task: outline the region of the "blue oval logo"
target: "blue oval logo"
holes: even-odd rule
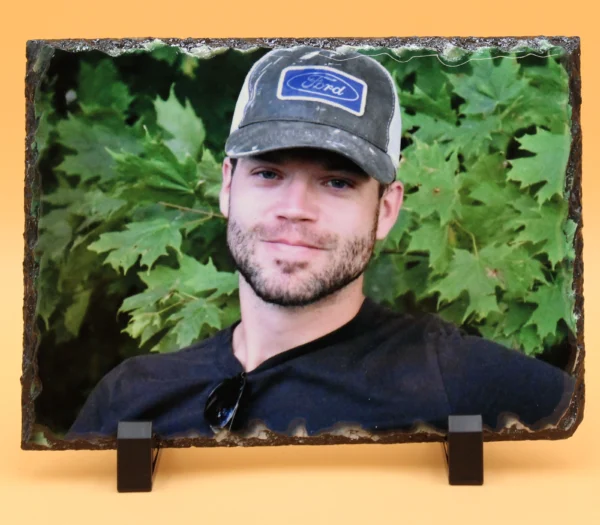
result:
[[[279,79],[277,90],[277,98],[281,100],[312,101],[330,105],[344,110],[360,117],[364,114],[368,85],[361,79],[327,66],[290,66],[282,70]]]
[[[343,79],[326,72],[302,72],[294,75],[290,75],[286,81],[286,86],[291,89],[303,92],[332,98],[337,100],[350,102],[358,100],[360,96],[357,90],[349,83]]]

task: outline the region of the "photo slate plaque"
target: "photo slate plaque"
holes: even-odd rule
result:
[[[150,421],[162,447],[417,442],[445,440],[449,415],[482,414],[485,441],[568,438],[582,421],[584,402],[583,280],[581,195],[580,44],[578,38],[213,39],[34,40],[27,42],[23,393],[22,449],[115,449],[118,421]]]

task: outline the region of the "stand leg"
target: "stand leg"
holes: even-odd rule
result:
[[[153,477],[156,471],[160,454],[160,446],[155,441],[152,434],[152,422],[119,422],[117,437],[117,492],[148,492],[152,490]],[[153,458],[153,447],[156,451]]]
[[[465,416],[449,416],[448,435],[447,440],[443,445],[448,468],[449,485],[483,485],[483,432],[481,415],[467,415]]]

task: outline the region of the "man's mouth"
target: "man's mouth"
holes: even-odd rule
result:
[[[305,241],[280,238],[281,239],[275,239],[264,241],[265,242],[275,244],[284,245],[292,247],[313,249],[317,250],[322,249]]]

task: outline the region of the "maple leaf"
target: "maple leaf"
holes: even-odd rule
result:
[[[461,112],[467,115],[472,114],[481,114],[488,115],[493,113],[498,106],[508,104],[524,93],[528,86],[528,81],[519,77],[519,66],[514,58],[494,58],[488,49],[478,53],[474,53],[471,58],[472,74],[447,75],[454,88],[454,91],[466,101],[461,107]]]
[[[420,128],[412,133],[420,141],[424,143],[430,144],[437,141],[439,142],[451,140],[457,128],[456,125],[447,121],[424,114],[418,114],[412,115],[403,113],[402,118],[402,126],[404,130],[410,130],[416,127]],[[407,154],[405,149],[404,154]]]
[[[420,226],[411,232],[411,239],[406,252],[424,251],[429,253],[429,265],[436,274],[444,273],[449,266],[452,255],[452,244],[454,244],[455,233],[452,227],[448,224],[440,227],[439,222],[432,220],[427,220],[422,222]]]
[[[221,329],[220,309],[212,303],[201,298],[191,300],[182,308],[168,317],[167,321],[174,323],[174,327],[170,331],[175,338],[177,346],[180,348],[188,346],[199,339],[202,329],[205,325],[217,329]]]
[[[515,338],[526,355],[532,356],[541,352],[544,350],[543,343],[534,326],[524,326],[520,331],[515,334]]]
[[[188,156],[181,164],[172,151],[160,141],[146,136],[143,156],[108,151],[116,163],[116,171],[120,176],[121,190],[119,196],[136,202],[145,201],[155,202],[166,201],[174,204],[189,206],[196,200],[196,190],[200,183],[198,179],[196,161]]]
[[[165,329],[165,322],[161,316],[162,311],[171,308],[176,304],[177,300],[173,300],[174,293],[165,286],[157,286],[147,289],[137,294],[125,298],[117,312],[130,312],[130,319],[127,326],[123,331],[127,333],[134,339],[140,338],[140,345],[143,345],[152,337]],[[164,306],[170,302],[170,305]]]
[[[211,259],[204,265],[192,257],[182,254],[179,258],[179,268],[175,269],[163,266],[158,266],[146,274],[140,273],[140,277],[149,288],[165,288],[182,292],[191,295],[215,290],[207,299],[215,298],[224,295],[229,295],[238,289],[239,280],[236,273],[218,272]]]
[[[530,315],[532,310],[526,310],[525,314],[526,318],[522,319],[523,313],[519,309],[515,307],[517,303],[512,303],[504,314],[491,314],[477,326],[478,331],[485,337],[496,342],[504,345],[509,348],[520,351],[528,355],[534,355],[544,350],[543,342],[537,333],[534,326],[523,326],[523,324]],[[506,318],[512,316],[512,321],[519,324],[519,328],[507,335],[504,330],[506,326]],[[518,312],[518,320],[513,312]],[[522,307],[525,305],[518,305]]]
[[[126,328],[121,331],[127,333],[134,339],[140,339],[140,345],[144,345],[147,341],[157,334],[164,330],[164,323],[161,318],[160,313],[156,304],[151,304],[140,309],[133,314]]]
[[[159,285],[151,288],[148,288],[142,292],[125,298],[117,312],[128,312],[145,308],[156,303],[163,302],[171,296],[168,287]],[[143,277],[143,273],[138,274]]]
[[[486,181],[482,181],[469,192],[469,197],[483,203],[488,206],[497,206],[502,204],[511,202],[520,197],[522,193],[516,185],[517,184],[500,184],[490,181]]]
[[[459,124],[453,131],[451,135],[453,140],[449,146],[450,150],[459,153],[467,157],[472,157],[476,160],[482,156],[488,154],[494,138],[494,133],[503,129],[499,117],[492,115],[483,117],[475,116],[471,116],[459,119]]]
[[[421,63],[415,69],[416,76],[415,83],[415,88],[419,88],[430,97],[432,101],[441,99],[444,100],[451,94],[451,86],[443,72],[448,69],[446,65],[441,63],[436,55],[428,57],[421,57],[417,60]],[[446,107],[446,100],[441,104]]]
[[[402,93],[402,104],[404,108],[410,108],[415,111],[417,115],[426,115],[446,121],[453,124],[456,122],[456,113],[451,106],[451,98],[445,85],[440,88],[439,92],[430,95],[419,87],[418,84],[414,86],[414,93]]]
[[[518,229],[523,226],[524,228],[518,232],[514,240],[516,243],[527,242],[540,245],[534,253],[546,253],[553,267],[569,255],[572,246],[567,239],[567,234],[564,229],[570,227],[566,220],[569,205],[564,201],[551,201],[538,208],[537,206],[526,207],[525,203],[531,199],[523,197],[512,204],[522,213],[509,221],[507,226],[512,229]]]
[[[116,112],[123,113],[129,106],[133,99],[130,93],[127,85],[120,81],[120,76],[113,60],[109,59],[105,59],[93,64],[83,61],[82,60],[78,77],[77,99],[86,113],[90,112],[98,108],[111,108]]]
[[[564,67],[552,58],[548,58],[538,65],[533,65],[523,68],[523,77],[528,79],[533,89],[527,90],[524,101],[518,109],[521,117],[525,122],[525,126],[530,124],[543,125],[547,127],[554,133],[561,133],[564,128],[565,122],[569,122],[571,113],[568,101],[569,96],[568,75]]]
[[[537,305],[526,325],[535,325],[540,338],[544,338],[548,335],[555,333],[558,321],[563,320],[574,333],[576,332],[576,325],[573,311],[574,303],[574,292],[572,288],[572,284],[573,280],[566,270],[562,269],[559,273],[554,283],[541,286],[534,292],[532,292],[528,295],[526,300]]]
[[[442,301],[448,302],[452,301],[460,296],[462,292],[467,292],[469,299],[469,304],[461,320],[463,324],[470,314],[474,313],[476,318],[483,318],[491,312],[500,312],[496,297],[495,288],[503,286],[499,277],[488,262],[468,251],[460,249],[456,249],[448,270],[448,274],[442,278],[434,282],[430,289],[433,292],[439,292],[438,306]]]
[[[169,136],[164,142],[174,154],[180,162],[184,162],[187,156],[191,156],[195,161],[197,157],[206,134],[202,121],[196,114],[186,98],[184,106],[180,104],[175,94],[174,84],[173,83],[168,100],[164,101],[159,97],[156,98],[154,105],[157,116],[157,122],[163,129],[167,131]]]
[[[223,313],[214,301],[232,294],[238,287],[238,275],[226,272],[218,272],[211,259],[204,265],[191,257],[184,255],[179,258],[180,265],[177,269],[164,266],[157,266],[148,272],[140,272],[138,275],[147,286],[145,291],[125,299],[118,312],[129,312],[131,316],[126,332],[135,338],[141,338],[141,345],[163,330],[170,329],[150,351],[172,351],[190,344],[198,338],[204,326],[220,329],[222,325],[222,320],[228,321],[231,317],[227,312]],[[203,299],[196,295],[210,291],[214,292]],[[239,313],[239,308],[233,308],[233,314]],[[168,318],[162,312],[169,312]]]
[[[406,195],[405,208],[416,213],[423,219],[434,213],[438,213],[442,225],[447,223],[455,216],[459,198],[459,182],[455,174],[458,168],[458,162],[454,154],[446,161],[442,148],[436,144],[428,145],[420,141],[416,140],[400,169],[399,173],[402,180],[418,187],[418,192]]]
[[[505,314],[501,319],[500,329],[505,336],[510,336],[516,333],[518,333],[530,318],[534,310],[533,306],[518,300],[511,301],[506,301],[507,307]]]
[[[524,150],[537,154],[532,157],[518,158],[510,161],[512,168],[508,173],[508,179],[520,182],[523,188],[539,183],[545,183],[537,192],[536,196],[541,205],[555,195],[562,197],[564,192],[566,168],[570,150],[570,135],[566,129],[564,133],[560,134],[551,133],[538,127],[536,135],[525,135],[518,140]]]
[[[515,236],[514,231],[510,228],[512,220],[520,215],[513,209],[504,202],[495,202],[487,205],[463,205],[461,208],[462,220],[455,223],[463,227],[456,230],[461,238],[460,246],[471,249],[474,241],[478,247],[487,243],[494,244],[511,244],[515,242]],[[465,235],[466,232],[471,235]],[[465,232],[461,234],[461,230]]]
[[[73,203],[69,208],[71,212],[84,218],[84,221],[78,226],[76,231],[80,232],[92,224],[107,221],[127,205],[127,201],[113,196],[96,188],[86,192],[80,200]]]
[[[110,252],[104,263],[109,264],[117,271],[122,267],[124,273],[136,263],[141,256],[140,265],[150,268],[161,255],[168,255],[167,247],[171,247],[179,253],[182,240],[180,229],[181,225],[166,218],[159,218],[149,221],[129,223],[126,231],[105,233],[100,235],[99,239],[89,245],[88,249],[99,253]]]
[[[78,176],[84,182],[97,178],[104,180],[111,180],[115,175],[115,163],[111,155],[107,150],[127,152],[135,156],[142,151],[140,140],[141,136],[141,128],[137,125],[129,127],[121,119],[118,115],[110,113],[92,113],[85,116],[75,116],[71,114],[66,120],[59,121],[56,127],[58,131],[58,142],[76,152],[66,156],[56,169],[64,171],[67,175]]]
[[[532,258],[528,251],[522,246],[510,246],[505,244],[487,245],[479,251],[479,256],[486,266],[487,272],[497,277],[502,284],[502,288],[506,290],[507,295],[513,297],[523,297],[533,286],[535,282],[545,283],[546,279],[543,272],[543,265],[539,260]]]

